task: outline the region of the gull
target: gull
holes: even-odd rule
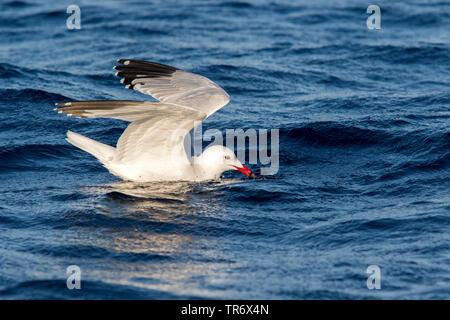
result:
[[[189,157],[184,144],[185,137],[193,127],[229,103],[229,95],[219,86],[205,77],[163,64],[139,60],[120,59],[114,68],[118,71],[115,75],[121,77],[121,81],[128,88],[152,96],[159,101],[76,101],[57,103],[55,109],[60,113],[80,118],[106,118],[119,119],[130,123],[119,139],[115,147],[94,140],[74,132],[68,130],[66,140],[76,147],[94,156],[112,174],[126,181],[146,182],[157,181],[195,181],[218,180],[224,171],[236,170],[250,177],[254,177],[253,173],[238,160],[233,151],[226,147],[218,145],[210,146],[199,156]]]

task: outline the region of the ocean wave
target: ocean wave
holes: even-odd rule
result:
[[[30,101],[34,102],[39,101],[49,101],[53,104],[57,101],[66,100],[70,99],[59,94],[43,90],[33,89],[28,88],[24,89],[0,89],[0,101],[8,102],[13,101]]]
[[[171,260],[171,257],[167,255],[143,252],[117,251],[113,249],[89,245],[84,245],[79,244],[75,245],[54,246],[48,245],[44,247],[22,248],[27,252],[32,252],[40,255],[56,257],[61,257],[80,258],[88,256],[93,259],[110,257],[119,261],[130,261],[134,262],[143,261],[149,261],[153,262]]]
[[[33,3],[28,2],[24,1],[15,0],[11,1],[7,1],[3,2],[1,6],[5,8],[22,8],[26,7],[35,6],[35,4]]]
[[[214,4],[218,7],[223,7],[240,8],[254,8],[254,5],[250,4],[252,3],[241,1],[223,1],[225,2],[220,2],[216,4]]]
[[[392,139],[392,135],[382,130],[367,129],[333,122],[317,122],[308,124],[302,127],[294,128],[283,128],[280,132],[280,140],[284,137],[288,139],[292,142],[300,143],[306,145],[326,147],[351,147],[349,146],[364,147],[371,146],[379,144],[383,144]]]
[[[161,290],[157,290],[150,288],[144,288],[138,286],[110,283],[101,281],[83,280],[82,285],[83,290],[68,290],[66,286],[67,279],[63,278],[61,279],[45,279],[25,281],[6,286],[0,289],[0,296],[4,299],[100,299],[121,299],[125,300],[132,299],[191,299],[200,298],[193,295],[179,295],[166,292]],[[26,292],[33,292],[33,295],[28,296]]]
[[[390,167],[384,170],[387,171],[381,175],[376,181],[386,181],[394,179],[398,179],[403,177],[426,172],[433,172],[433,171],[438,173],[450,168],[450,152],[446,152],[445,154],[441,154],[434,157],[427,157],[423,159],[414,159],[401,162]],[[446,181],[443,177],[440,182],[441,183]]]
[[[22,82],[27,82],[34,83],[38,79],[45,77],[49,79],[55,78],[62,79],[58,81],[64,81],[67,79],[77,79],[84,78],[95,83],[104,82],[107,80],[118,80],[114,76],[114,72],[106,73],[83,73],[79,71],[75,73],[69,72],[65,70],[58,70],[39,68],[32,68],[20,66],[8,63],[0,63],[0,76],[6,79],[15,80]],[[0,89],[0,93],[3,90],[14,90],[18,91],[23,90],[30,90],[45,91],[31,88],[18,89],[12,88],[7,89]]]
[[[50,161],[50,162],[60,158],[66,157],[71,151],[69,146],[62,145],[58,145],[28,144],[30,145],[12,146],[3,148],[0,152],[0,172],[2,171],[6,172],[14,170],[34,170],[39,171],[45,168],[43,162]],[[50,168],[53,163],[49,163]]]
[[[423,130],[415,130],[417,131],[407,132],[403,134],[397,134],[391,139],[387,145],[389,147],[388,151],[392,152],[396,152],[408,155],[422,157],[420,158],[425,159],[429,156],[438,155],[443,155],[448,150],[450,143],[450,132],[431,132]]]
[[[443,43],[424,44],[421,46],[411,46],[387,44],[385,45],[378,45],[355,43],[349,43],[346,45],[324,45],[297,47],[290,48],[285,51],[285,54],[294,54],[304,56],[306,60],[310,56],[315,58],[314,62],[324,61],[330,63],[331,61],[335,62],[340,62],[340,64],[349,64],[348,60],[345,55],[354,55],[354,51],[360,62],[370,58],[371,66],[376,61],[382,61],[388,64],[394,63],[405,64],[433,64],[446,63],[450,56],[450,49]]]
[[[318,240],[313,244],[317,248],[325,248],[329,249],[350,246],[354,243],[357,237],[359,244],[365,244],[380,240],[388,233],[391,239],[400,239],[406,237],[416,237],[422,233],[433,232],[440,229],[435,227],[436,224],[441,224],[448,225],[448,219],[444,216],[435,214],[423,217],[399,218],[358,219],[344,221],[331,224],[327,223],[308,229],[309,232],[299,235],[298,240],[304,243],[313,241],[314,238]]]
[[[450,59],[450,49],[446,46],[430,45],[426,45],[418,47],[408,46],[403,47],[401,46],[385,45],[383,46],[374,46],[370,48],[364,53],[362,55],[371,59],[379,59],[390,63],[409,64],[425,64],[427,63],[435,65],[440,63],[444,63]]]
[[[437,132],[433,130],[406,130],[401,128],[405,126],[409,127],[411,124],[407,121],[399,119],[373,120],[368,120],[360,121],[358,125],[369,126],[372,128],[357,126],[351,123],[329,121],[308,123],[303,126],[290,128],[286,127],[280,129],[280,138],[287,142],[318,147],[358,147],[383,146],[388,148],[387,150],[398,152],[424,152],[429,151],[433,153],[440,154],[448,149],[450,142],[450,132]]]
[[[85,28],[92,31],[99,31],[103,29],[107,28],[112,31],[120,33],[125,33],[131,36],[164,36],[170,35],[173,32],[169,29],[158,28],[153,26],[148,26],[148,27],[132,25],[133,24],[114,23],[108,22],[97,23],[93,26],[86,24]]]

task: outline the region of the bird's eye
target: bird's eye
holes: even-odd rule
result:
[[[232,158],[228,155],[227,155],[223,157],[227,160],[230,160]]]

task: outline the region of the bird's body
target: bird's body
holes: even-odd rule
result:
[[[216,179],[226,170],[237,170],[248,176],[253,175],[249,169],[242,165],[231,150],[222,146],[214,146],[207,149],[197,157],[188,158],[184,145],[184,138],[194,126],[228,103],[230,98],[225,91],[207,78],[161,64],[136,60],[118,60],[122,65],[114,67],[120,71],[116,73],[129,88],[154,96],[160,102],[128,101],[84,101],[57,103],[59,112],[82,118],[112,118],[131,122],[118,141],[115,148],[73,132],[68,131],[66,140],[75,146],[93,155],[113,174],[124,180],[144,182],[155,181],[174,181],[179,180],[196,181]]]

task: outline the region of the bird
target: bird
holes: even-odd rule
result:
[[[168,181],[203,181],[219,179],[225,171],[236,170],[253,179],[254,173],[241,163],[231,149],[220,145],[209,146],[201,155],[189,157],[184,144],[184,139],[191,129],[229,103],[230,97],[222,88],[208,78],[170,66],[154,62],[129,59],[119,59],[115,68],[115,75],[121,78],[121,83],[125,84],[126,88],[150,95],[159,101],[115,101],[111,100],[91,101],[75,101],[56,103],[55,110],[60,113],[79,118],[110,118],[131,122],[119,138],[115,147],[105,144],[69,130],[65,139],[74,146],[94,156],[109,172],[123,180],[137,182]]]

